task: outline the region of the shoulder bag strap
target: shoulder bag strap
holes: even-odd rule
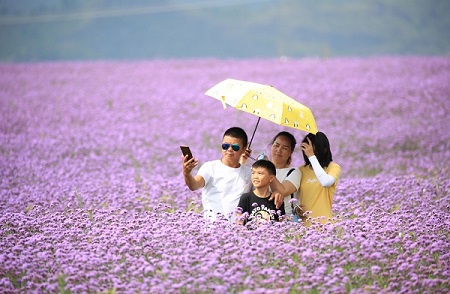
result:
[[[296,168],[291,168],[288,173],[287,172],[286,179],[295,169]],[[292,210],[294,210],[294,206],[292,202],[291,201],[291,206]],[[294,198],[294,194],[292,192],[291,197],[292,200]]]

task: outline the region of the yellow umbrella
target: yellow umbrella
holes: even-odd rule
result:
[[[216,99],[220,100],[225,108],[229,105],[235,108],[252,114],[283,126],[286,126],[316,134],[318,131],[314,117],[310,109],[297,101],[271,86],[257,83],[232,79],[226,79],[209,89],[205,94]],[[258,122],[253,133],[254,134],[259,122],[258,118]]]

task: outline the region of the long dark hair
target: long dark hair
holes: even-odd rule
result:
[[[333,161],[329,141],[326,135],[320,131],[315,134],[310,133],[303,139],[302,143],[306,142],[307,144],[309,138],[313,146],[315,154],[321,166],[325,169],[329,164],[329,163]],[[303,151],[303,156],[305,161],[305,165],[310,165],[310,161]]]

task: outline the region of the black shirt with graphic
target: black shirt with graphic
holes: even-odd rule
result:
[[[269,201],[270,195],[266,198],[262,198],[255,195],[253,191],[251,192],[242,194],[240,198],[238,206],[242,209],[243,215],[246,211],[248,214],[248,218],[243,222],[245,223],[248,221],[255,221],[257,224],[266,222],[279,221],[278,210],[281,215],[285,215],[284,202],[279,209],[276,209],[275,200]]]

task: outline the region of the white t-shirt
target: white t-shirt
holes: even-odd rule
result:
[[[238,168],[232,168],[222,163],[221,160],[215,160],[204,163],[200,168],[198,172],[198,175],[202,176],[205,182],[205,185],[202,190],[202,204],[205,211],[205,218],[208,218],[214,221],[217,213],[221,213],[227,218],[231,220],[235,217],[235,211],[241,195],[251,191],[252,184],[251,181],[251,169],[243,164]]]
[[[289,181],[295,186],[297,190],[294,194],[294,199],[295,197],[298,201],[299,199],[299,195],[298,190],[300,186],[301,174],[300,170],[297,168],[294,169],[286,179],[286,177],[288,173],[292,168],[293,167],[287,167],[289,168],[276,169],[276,177],[281,183],[285,180]],[[284,197],[284,205],[285,211],[288,216],[292,215],[292,209],[290,201],[291,200],[291,196],[289,195]]]

